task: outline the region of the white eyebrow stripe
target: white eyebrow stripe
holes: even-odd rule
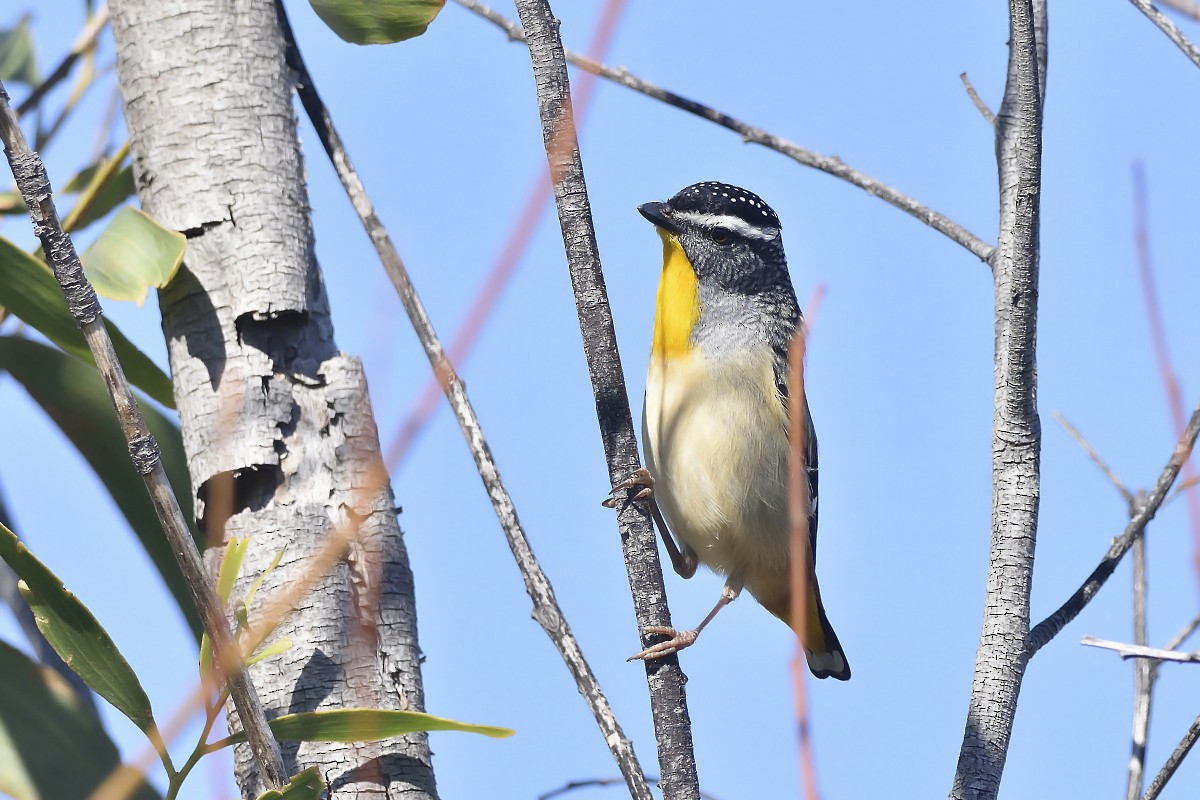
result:
[[[769,241],[779,237],[779,228],[771,226],[754,226],[736,215],[724,214],[715,214],[687,211],[681,211],[674,214],[675,218],[706,228],[725,227],[747,238]]]

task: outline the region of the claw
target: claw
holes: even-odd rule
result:
[[[665,641],[654,644],[628,658],[627,661],[638,660],[652,660],[672,655],[692,645],[698,637],[699,630],[692,630],[678,631],[672,628],[664,626],[649,626],[643,629],[643,635],[661,635],[671,637]]]
[[[654,480],[646,468],[640,468],[620,483],[616,484],[610,492],[609,497],[602,502],[602,506],[615,509],[617,502],[616,494],[623,490],[631,489],[638,486],[642,487],[632,499],[632,501],[646,500],[653,497]]]

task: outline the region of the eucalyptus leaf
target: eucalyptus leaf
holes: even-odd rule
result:
[[[0,524],[0,556],[20,578],[19,589],[32,610],[39,629],[61,658],[90,688],[124,714],[145,733],[152,734],[156,730],[150,702],[136,675],[107,633],[83,603],[64,587],[61,581],[26,548],[8,528]]]
[[[181,233],[164,228],[142,211],[127,206],[120,209],[101,234],[81,256],[85,274],[100,295],[117,300],[130,300],[142,305],[150,287],[161,288],[171,280],[182,262],[186,247],[186,237]]]
[[[136,189],[131,165],[126,165],[114,174],[97,192],[90,205],[80,218],[74,222],[73,230],[79,230],[110,213],[114,209],[134,195]],[[83,191],[103,163],[99,162],[75,175],[61,191],[67,193]]]
[[[189,590],[155,512],[141,476],[134,469],[107,392],[96,369],[48,345],[20,337],[0,336],[0,370],[7,371],[48,415],[82,455],[102,482],[153,562],[197,639],[203,629]],[[181,435],[176,424],[147,403],[139,403],[148,427],[159,445],[164,469],[175,491],[185,520],[193,519],[190,480]],[[192,530],[199,548],[204,549],[203,537]]]
[[[319,800],[326,786],[322,778],[318,767],[311,767],[294,776],[287,786],[279,790],[270,790],[259,796],[256,800]]]
[[[66,351],[90,364],[95,364],[92,355],[68,310],[57,282],[43,263],[0,235],[0,307],[4,307]],[[147,356],[132,344],[111,321],[105,319],[105,323],[125,373],[132,383],[156,401],[170,408],[175,407],[170,378]]]
[[[223,607],[228,601],[240,570],[249,541],[249,537],[232,537],[226,544],[218,570],[215,592]],[[212,669],[213,647],[209,634],[203,633],[199,653],[199,667],[201,676],[207,676]]]
[[[94,788],[122,764],[118,751],[94,715],[79,703],[77,696],[53,670],[36,663],[14,648],[0,641],[0,756],[0,796],[7,795],[22,800],[53,800],[91,796]],[[152,800],[160,796],[139,779],[135,792],[128,796],[136,800]]]
[[[0,81],[7,83],[23,83],[30,86],[35,86],[41,82],[41,76],[37,65],[34,41],[29,28],[29,17],[25,16],[15,28],[0,29]]]
[[[270,721],[270,726],[277,740],[287,741],[350,742],[379,740],[421,731],[455,731],[479,734],[493,738],[507,738],[515,733],[511,729],[465,723],[418,712],[362,708],[349,708],[291,714],[280,716]],[[245,733],[239,732],[221,741],[220,746],[245,742]]]
[[[311,5],[321,19],[343,40],[356,44],[380,44],[398,42],[421,35],[443,7],[445,0],[310,0]]]

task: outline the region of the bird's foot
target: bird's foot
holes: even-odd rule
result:
[[[617,503],[616,494],[621,491],[638,487],[642,487],[631,499],[631,501],[645,500],[653,497],[654,480],[647,469],[640,468],[624,480],[614,486],[609,495],[602,503],[604,507],[615,508]]]
[[[699,629],[681,631],[665,626],[648,626],[642,630],[644,635],[661,635],[671,637],[666,640],[650,646],[626,660],[652,660],[672,655],[692,645],[698,637]]]

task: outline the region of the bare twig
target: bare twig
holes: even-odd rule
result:
[[[1146,525],[1152,519],[1168,493],[1182,466],[1191,453],[1200,430],[1200,406],[1197,406],[1153,489],[1120,536],[1116,538],[1102,560],[1084,582],[1062,606],[1030,631],[1027,643],[1027,656],[1031,657],[1073,620],[1091,600],[1111,575],[1117,564],[1132,545],[1133,541],[1142,535]]]
[[[49,75],[17,106],[16,111],[18,118],[34,108],[48,92],[69,75],[71,69],[79,58],[94,47],[99,35],[109,20],[108,6],[104,4],[89,18],[84,28],[76,39],[68,53]]]
[[[384,267],[395,288],[456,417],[534,605],[533,615],[554,643],[593,714],[634,798],[649,800],[651,794],[633,748],[616,719],[596,677],[584,657],[557,602],[552,587],[534,555],[464,387],[443,349],[421,300],[350,159],[299,51],[282,3],[277,1],[276,7],[287,48],[288,63],[300,79],[296,91]]]
[[[1175,436],[1181,435],[1185,425],[1184,406],[1179,381],[1172,366],[1168,349],[1164,321],[1155,286],[1154,271],[1149,242],[1149,218],[1144,165],[1139,161],[1134,161],[1132,183],[1135,244],[1139,277],[1153,349],[1167,401]],[[1193,544],[1193,569],[1200,579],[1200,495],[1190,494],[1186,497]],[[1185,483],[1195,478],[1195,469],[1190,459],[1184,463],[1181,473]]]
[[[969,79],[965,71],[960,74],[960,79],[969,97],[979,112],[989,124],[994,127],[996,123],[995,115],[982,99]]]
[[[1171,650],[1099,639],[1089,636],[1084,636],[1081,640],[1082,645],[1115,651],[1124,659],[1152,660],[1162,662],[1191,663],[1200,663],[1200,651],[1187,653]]]
[[[1162,5],[1176,11],[1189,17],[1196,21],[1200,21],[1200,4],[1194,0],[1158,0]]]
[[[1185,55],[1195,66],[1200,67],[1200,50],[1180,31],[1178,27],[1148,0],[1130,0],[1130,2],[1159,28]]]
[[[271,788],[281,787],[288,781],[278,746],[271,733],[256,692],[244,668],[220,604],[208,580],[197,549],[162,466],[158,446],[147,427],[114,350],[95,291],[85,277],[74,244],[62,228],[45,170],[39,156],[30,150],[9,102],[7,93],[0,82],[0,133],[14,177],[30,212],[36,232],[65,297],[67,307],[81,329],[110,394],[135,467],[143,477],[161,525],[170,542],[216,652],[265,780]]]
[[[567,259],[611,483],[616,486],[640,466],[629,403],[601,267],[575,127],[566,64],[558,26],[547,0],[517,0],[517,9],[528,36],[543,135]],[[645,662],[660,767],[661,785],[666,800],[694,800],[700,796],[686,699],[685,678],[675,655]],[[670,626],[670,618],[651,516],[646,504],[629,502],[619,507],[618,521],[638,627]]]
[[[1139,660],[1134,663],[1134,705],[1131,735],[1131,750],[1127,781],[1126,800],[1137,800],[1143,788],[1145,759],[1153,697],[1153,689],[1156,673],[1154,662]],[[1145,537],[1141,537],[1133,544],[1133,611],[1135,644],[1143,647],[1147,645],[1147,566]],[[1131,516],[1136,513],[1135,500],[1129,503]],[[1136,502],[1144,503],[1144,493],[1140,492]]]
[[[806,324],[802,319],[790,343],[788,354],[789,371],[788,405],[789,457],[788,493],[791,608],[791,619],[799,621],[798,630],[806,630],[805,620],[809,619],[809,562],[816,557],[810,550],[809,520],[812,503],[808,489],[808,471],[811,467],[806,456],[808,445],[806,438],[808,409],[804,381],[804,367],[806,347]],[[806,642],[802,634],[792,664],[801,778],[805,800],[818,800],[819,794],[817,787],[807,700],[806,673],[804,666]]]
[[[954,800],[992,800],[996,795],[1005,764],[1019,692],[1027,661],[1025,639],[1029,629],[1029,601],[1038,521],[1041,433],[1036,404],[1036,333],[1038,297],[1042,121],[1045,51],[1045,8],[1036,0],[1009,0],[1010,38],[1006,85],[996,124],[1000,201],[999,242],[991,263],[994,279],[995,317],[995,349],[992,483],[993,487],[991,546],[984,616],[964,736],[950,797]]]
[[[1197,717],[1193,722],[1178,745],[1168,758],[1160,771],[1142,796],[1141,800],[1155,800],[1200,737],[1200,717]]]
[[[1135,497],[1080,432],[1060,413],[1056,411],[1053,415],[1054,419],[1062,426],[1110,481],[1125,500],[1130,506],[1134,501]]]
[[[571,781],[558,788],[537,796],[537,800],[551,800],[581,789],[594,788],[602,788],[620,784],[622,779],[613,777],[609,778],[586,779]],[[714,795],[701,791],[699,797],[703,800],[718,800]],[[651,783],[658,785],[658,777],[647,776],[647,780]]]
[[[845,164],[837,157],[822,155],[743,122],[717,110],[664,89],[633,75],[626,70],[609,67],[570,51],[565,51],[566,60],[577,67],[719,125],[740,135],[744,141],[762,145],[789,157],[801,164],[837,177],[879,198],[923,222],[965,248],[982,261],[990,262],[995,248],[983,241],[956,222],[894,189]],[[459,4],[499,26],[512,40],[526,42],[525,32],[509,19],[475,0],[456,0]]]

